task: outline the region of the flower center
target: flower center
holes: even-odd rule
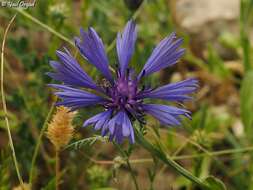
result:
[[[110,97],[110,99],[109,103],[106,104],[106,107],[112,107],[118,109],[125,109],[129,110],[136,109],[136,105],[137,107],[139,105],[139,101],[136,99],[137,89],[137,82],[128,71],[128,73],[124,76],[120,76],[119,73],[117,79],[115,82],[112,86],[106,88],[108,96]]]
[[[138,90],[138,83],[136,79],[132,74],[129,73],[124,76],[120,76],[119,73],[116,80],[113,85],[106,85],[108,86],[103,85],[103,87],[106,91],[107,94],[109,98],[108,101],[104,105],[105,108],[111,108],[114,110],[124,110],[128,113],[130,118],[133,118],[138,120],[143,123],[144,120],[143,115],[143,111],[141,106],[143,101],[142,99],[137,98]]]
[[[123,78],[119,78],[116,83],[116,90],[115,88],[117,95],[118,93],[118,96],[124,99],[131,100],[133,100],[134,99],[136,95],[137,87],[136,82],[130,79]]]
[[[118,78],[113,89],[113,95],[111,96],[112,98],[113,104],[119,108],[129,108],[137,103],[135,98],[136,96],[137,89],[137,85],[135,81],[128,77],[122,77]]]

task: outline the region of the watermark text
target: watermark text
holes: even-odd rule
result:
[[[0,6],[2,7],[11,8],[21,8],[26,9],[30,7],[35,7],[35,0],[32,2],[27,2],[23,0],[20,0],[16,2],[12,2],[11,0],[4,0],[0,2]]]

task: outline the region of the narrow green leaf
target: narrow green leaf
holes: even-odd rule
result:
[[[252,17],[253,1],[251,0],[241,0],[240,3],[240,17],[239,21],[240,25],[240,32],[241,44],[243,52],[243,60],[244,68],[245,72],[252,70],[252,66],[250,62],[251,58],[250,53],[250,42],[249,37],[250,25],[250,21]]]
[[[247,72],[242,82],[240,93],[240,103],[241,115],[242,121],[245,127],[245,130],[246,134],[253,134],[250,132],[253,132],[252,128],[253,122],[253,83],[253,71]]]

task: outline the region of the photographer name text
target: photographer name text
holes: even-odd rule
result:
[[[16,8],[21,8],[26,9],[30,7],[35,7],[35,1],[33,2],[26,2],[21,0],[17,2],[5,1],[1,1],[0,3],[1,7]]]

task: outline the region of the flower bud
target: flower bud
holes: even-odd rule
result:
[[[129,8],[128,9],[132,10],[133,11],[138,9],[143,1],[144,0],[124,0],[125,5]]]

